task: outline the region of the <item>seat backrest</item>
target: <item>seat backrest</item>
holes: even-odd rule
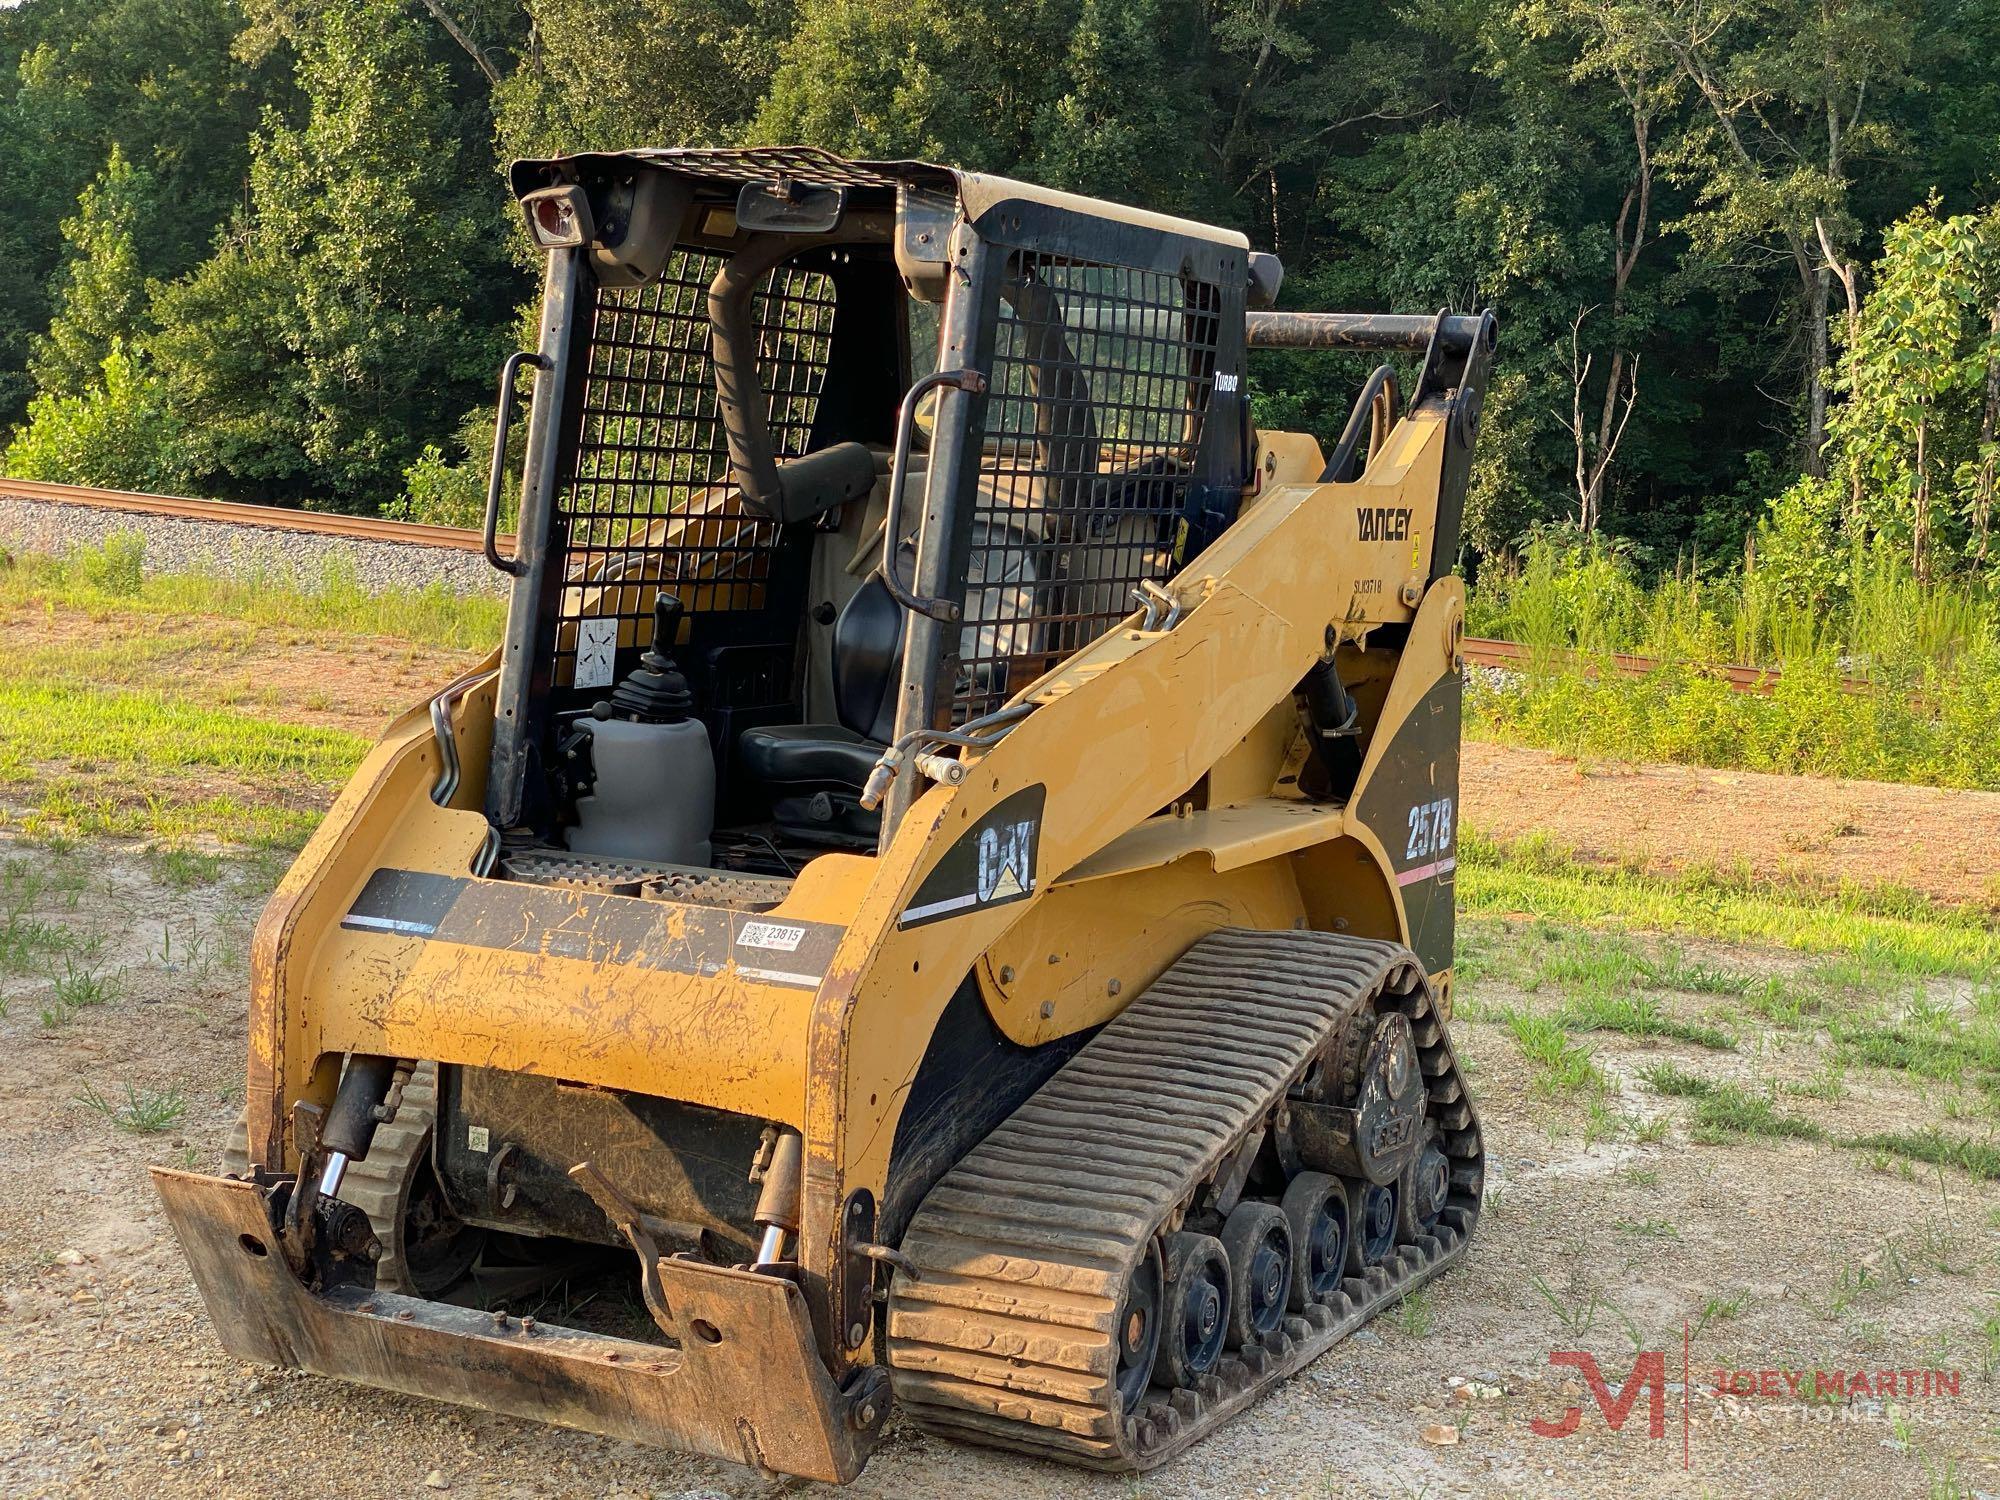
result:
[[[894,734],[896,692],[900,676],[905,616],[879,575],[871,575],[842,609],[833,626],[831,652],[834,709],[844,727],[871,740],[886,744]]]

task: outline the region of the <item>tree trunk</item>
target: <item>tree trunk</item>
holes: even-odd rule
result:
[[[1976,531],[1975,565],[1983,567],[1987,559],[1996,481],[1996,442],[2000,442],[2000,300],[1996,300],[1989,317],[1989,343],[1985,369],[1985,381],[1979,439],[1981,454],[1975,491],[1974,520]]]
[[[1927,463],[1927,419],[1919,419],[1916,432],[1916,480],[1914,496],[1913,532],[1912,539],[1914,576],[1918,584],[1927,585],[1930,581],[1930,487]]]
[[[1806,378],[1808,409],[1808,425],[1805,437],[1804,471],[1813,478],[1824,478],[1826,471],[1825,448],[1828,410],[1827,372],[1829,361],[1828,315],[1831,272],[1823,266],[1812,270],[1806,277],[1806,306],[1809,328]]]

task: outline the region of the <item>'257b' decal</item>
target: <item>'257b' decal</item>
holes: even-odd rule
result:
[[[1399,885],[1408,885],[1417,881],[1446,874],[1455,869],[1454,834],[1454,798],[1446,797],[1412,806],[1408,815],[1408,838],[1404,859],[1412,864],[1397,875]]]

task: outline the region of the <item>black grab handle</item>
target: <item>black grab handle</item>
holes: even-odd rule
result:
[[[521,576],[522,568],[518,560],[503,558],[497,549],[497,528],[500,504],[505,481],[507,444],[516,401],[516,378],[523,365],[545,370],[550,362],[536,352],[518,351],[509,355],[503,364],[499,379],[499,400],[483,522],[483,546],[486,559],[495,569],[514,577]]]

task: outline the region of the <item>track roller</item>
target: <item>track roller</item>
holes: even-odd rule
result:
[[[1231,1273],[1228,1255],[1221,1241],[1210,1235],[1182,1232],[1167,1236],[1165,1256],[1168,1290],[1161,1347],[1152,1378],[1167,1387],[1192,1387],[1213,1370],[1223,1353],[1230,1325]]]
[[[1229,1344],[1234,1348],[1255,1344],[1279,1328],[1287,1312],[1294,1264],[1294,1248],[1290,1224],[1282,1208],[1266,1203],[1247,1201],[1239,1203],[1226,1220],[1221,1241],[1229,1260],[1232,1286],[1235,1290],[1229,1317]]]

